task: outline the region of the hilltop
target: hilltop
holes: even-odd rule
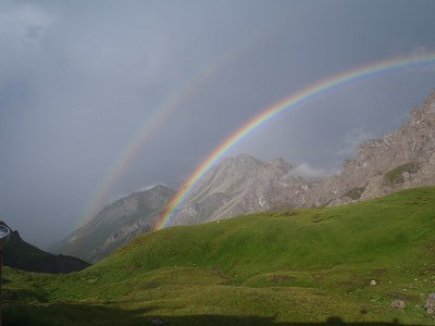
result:
[[[100,262],[80,272],[61,276],[52,276],[22,273],[9,269],[5,273],[8,304],[4,312],[11,323],[14,319],[79,324],[143,324],[157,318],[171,325],[209,325],[271,325],[280,323],[321,322],[334,315],[351,322],[374,321],[391,322],[395,317],[402,323],[431,325],[434,319],[426,314],[424,306],[427,295],[435,290],[435,188],[420,188],[397,193],[384,198],[338,207],[262,213],[199,225],[173,227],[141,236]],[[391,308],[393,300],[403,300],[407,306],[402,310]]]
[[[23,270],[44,273],[69,273],[79,271],[89,266],[89,264],[75,257],[63,255],[55,255],[40,249],[28,243],[22,239],[18,231],[12,229],[10,240],[3,249],[3,261],[4,265]],[[4,222],[0,222],[0,224],[9,228]]]

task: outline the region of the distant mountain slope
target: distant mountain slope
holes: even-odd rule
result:
[[[185,205],[177,213],[176,224],[194,224],[233,216],[246,213],[265,211],[284,207],[295,206],[290,203],[284,203],[283,194],[291,192],[296,193],[318,178],[305,176],[299,172],[297,168],[282,159],[263,161],[246,154],[242,154],[235,157],[229,157],[225,159],[200,181],[200,185],[188,198]]]
[[[17,231],[11,231],[11,238],[3,250],[3,259],[4,265],[28,271],[47,273],[67,273],[79,271],[89,266],[89,264],[75,257],[60,255],[56,255],[43,251],[36,247],[26,242],[22,239]],[[7,226],[4,222],[0,222],[0,224]]]
[[[118,200],[102,209],[94,218],[74,232],[61,244],[60,252],[73,255],[81,258],[87,261],[94,262],[106,256],[121,246],[142,233],[150,231],[156,220],[170,199],[176,192],[172,189],[162,185],[158,185],[147,190],[133,193],[126,197]]]

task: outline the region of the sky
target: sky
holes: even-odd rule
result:
[[[246,0],[156,1],[138,0],[48,1],[0,0],[0,217],[27,240],[42,247],[48,247],[80,226],[92,212],[115,199],[148,186],[162,183],[175,188],[181,185],[208,154],[244,123],[274,103],[318,81],[359,66],[400,55],[418,54],[435,50],[434,1],[367,0],[339,1]],[[405,122],[412,107],[420,105],[425,97],[435,86],[435,67],[405,69],[401,72],[351,84],[286,111],[262,126],[231,149],[228,155],[247,153],[262,159],[283,158],[294,164],[322,171],[338,171],[344,159],[351,158],[358,144],[365,140],[382,136]]]

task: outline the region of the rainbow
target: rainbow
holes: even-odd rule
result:
[[[400,71],[404,69],[413,69],[435,64],[435,51],[430,53],[409,55],[396,57],[364,65],[338,74],[326,79],[321,80],[278,102],[269,107],[251,119],[240,128],[233,132],[226,140],[213,150],[205,160],[200,164],[196,168],[168,204],[155,226],[155,229],[160,229],[171,225],[175,216],[174,212],[184,201],[200,178],[206,174],[214,164],[218,161],[234,146],[241,140],[261,125],[265,124],[277,115],[285,110],[296,107],[304,102],[354,82],[371,79],[378,76]]]
[[[118,158],[107,170],[95,194],[92,198],[84,215],[83,220],[87,220],[94,216],[101,208],[103,203],[107,198],[111,190],[121,177],[128,166],[137,156],[146,143],[151,139],[154,134],[164,123],[175,109],[183,104],[188,99],[193,96],[203,83],[213,75],[218,70],[220,61],[206,66],[198,71],[193,77],[189,79],[176,91],[169,95],[161,105],[149,115],[131,137],[127,145],[120,154]]]
[[[207,80],[211,79],[222,67],[238,59],[244,53],[250,50],[258,44],[258,40],[263,38],[268,34],[262,33],[261,38],[257,35],[247,39],[237,46],[226,51],[221,55],[212,60],[198,70],[170,95],[162,103],[152,114],[146,117],[141,125],[130,138],[127,144],[114,163],[110,165],[105,174],[94,195],[87,206],[86,210],[79,222],[81,224],[94,216],[100,210],[110,191],[122,176],[128,166],[142,150],[144,146],[164,123],[174,110],[198,92]]]

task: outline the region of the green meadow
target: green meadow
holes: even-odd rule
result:
[[[424,306],[428,294],[435,291],[435,188],[421,188],[400,192],[384,198],[340,207],[261,213],[200,225],[169,228],[139,237],[107,258],[81,272],[63,275],[36,274],[5,268],[3,291],[3,318],[6,325],[157,325],[161,323],[167,325],[297,325],[303,323],[339,323],[338,318],[345,323],[396,323],[414,325],[434,325],[435,319],[426,314]],[[391,308],[391,302],[398,299],[405,301],[406,307],[401,310]],[[370,284],[373,279],[377,285]]]

